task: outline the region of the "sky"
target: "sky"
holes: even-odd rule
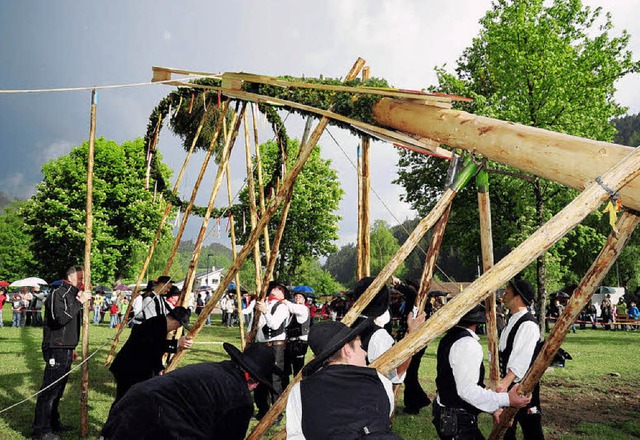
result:
[[[211,72],[240,71],[269,75],[344,77],[358,55],[366,60],[373,76],[385,78],[391,84],[400,88],[421,89],[437,83],[433,67],[445,65],[451,68],[479,30],[479,21],[491,4],[490,0],[329,0],[312,2],[283,0],[218,1],[114,0],[107,2],[88,1],[2,0],[0,10],[0,90],[40,89],[128,84],[150,82],[152,65]],[[59,93],[0,94],[0,190],[22,199],[31,196],[42,177],[42,164],[66,153],[89,138],[90,90]],[[174,89],[167,85],[152,85],[104,90],[98,93],[97,135],[120,142],[144,136],[149,115],[160,100]],[[337,143],[326,133],[320,140],[324,158],[332,160],[346,193],[340,205],[339,245],[355,242],[357,231],[357,176],[354,167],[359,140],[338,128],[329,127]],[[393,226],[417,214],[400,200],[404,188],[391,183],[396,177],[397,152],[391,145],[374,141],[371,152],[372,220],[383,219]],[[612,14],[615,34],[625,28],[631,35],[630,49],[640,58],[640,24],[636,0],[586,0],[585,5],[601,6]],[[180,141],[165,126],[158,147],[176,176],[186,156]],[[618,82],[617,102],[630,108],[630,113],[640,112],[640,75],[635,75]],[[239,140],[232,156],[232,195],[245,183],[244,144]],[[200,155],[193,159],[180,189],[181,198],[188,198],[199,169]],[[207,173],[197,204],[206,205],[216,168]],[[301,137],[304,122],[291,115],[287,124],[291,137]],[[200,218],[190,221],[184,238],[194,239],[200,229]],[[223,229],[220,239],[214,228],[206,239],[228,245]],[[273,137],[264,121],[260,121],[262,141]],[[228,203],[225,188],[219,193],[217,206]]]

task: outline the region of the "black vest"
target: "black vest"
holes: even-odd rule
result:
[[[306,378],[300,383],[302,410],[302,430],[307,440],[341,439],[346,440],[364,438],[369,434],[374,438],[400,439],[390,430],[390,405],[387,393],[375,369],[346,365],[329,365],[320,371]]]
[[[291,320],[289,324],[286,328],[287,338],[298,338],[301,336],[307,336],[309,333],[311,319],[309,313],[306,320],[302,323],[299,323],[295,315],[291,315]]]
[[[452,347],[455,342],[465,337],[473,337],[466,328],[456,327],[452,327],[440,341],[437,352],[437,371],[436,384],[439,397],[440,403],[446,407],[453,408],[461,408],[473,414],[479,414],[480,410],[459,397],[456,386],[452,368],[449,362],[449,355]],[[484,387],[484,378],[485,372],[483,363],[481,361],[478,385]]]
[[[286,322],[286,318],[282,323],[277,329],[273,329],[266,325],[262,326],[262,331],[265,338],[268,340],[278,336],[285,332]],[[276,311],[279,306],[284,306],[282,302],[278,301],[271,309],[269,313],[273,315]]]
[[[529,311],[521,317],[519,319],[515,324],[507,337],[506,345],[504,350],[499,352],[499,364],[501,377],[505,377],[507,373],[507,364],[513,350],[513,345],[515,337],[516,336],[520,326],[525,322],[531,321],[537,324],[537,320]],[[532,400],[527,406],[527,408],[536,407],[540,407],[540,399],[539,397],[540,387],[539,383],[537,383],[532,393]],[[537,341],[536,347],[530,362],[530,366],[533,364],[543,344],[542,341]],[[510,388],[514,385],[512,384],[509,388]]]

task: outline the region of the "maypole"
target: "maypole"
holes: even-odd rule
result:
[[[361,136],[361,146],[358,150],[358,229],[357,256],[357,279],[370,276],[370,170],[370,146],[371,140],[369,136]],[[362,78],[364,82],[370,78],[370,69],[367,65],[362,72]]]

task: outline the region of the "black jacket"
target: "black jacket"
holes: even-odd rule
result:
[[[83,305],[77,298],[79,289],[65,281],[62,285],[53,291],[46,299],[44,304],[45,306],[44,333],[42,349],[55,348],[75,349],[79,341]]]
[[[253,410],[253,403],[243,371],[229,360],[221,363],[205,363],[188,365],[168,373],[134,385],[112,409],[103,430],[104,437],[109,440],[130,439],[151,439],[155,440],[182,439],[222,439],[239,440],[244,439]]]

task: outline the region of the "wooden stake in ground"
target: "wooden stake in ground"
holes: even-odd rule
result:
[[[121,323],[118,328],[108,355],[104,365],[108,366],[111,362],[114,356],[122,331],[126,328],[129,321],[129,316],[132,309],[133,301],[138,295],[140,291],[140,286],[144,278],[158,242],[162,234],[166,220],[171,212],[172,207],[172,203],[168,202],[162,217],[151,245],[148,251],[136,281],[136,284],[132,293]],[[176,194],[187,167],[196,144],[206,120],[206,112],[199,125],[187,155],[184,161],[173,188],[172,192]]]
[[[92,210],[93,182],[94,160],[96,125],[97,97],[97,91],[93,88],[91,96],[90,131],[88,155],[87,180],[86,211],[85,251],[84,256],[84,289],[90,291],[91,289],[91,257],[93,217]],[[87,437],[88,433],[88,403],[89,381],[89,367],[88,362],[84,362],[82,366],[81,389],[81,437]],[[82,331],[82,358],[86,361],[89,354],[89,308],[90,302],[86,301],[83,306]]]
[[[258,186],[260,209],[261,215],[264,215],[266,208],[263,179],[261,155],[259,145],[258,134],[257,117],[255,109],[257,108],[257,104],[252,104],[252,116],[254,135],[254,142],[256,158],[256,163],[258,179]],[[263,231],[264,237],[265,254],[268,256],[270,253],[270,242],[268,232],[268,228],[265,226]]]
[[[490,203],[488,173],[484,170],[480,170],[476,178],[477,191],[480,223],[480,236],[483,266],[483,272],[488,271],[494,264],[492,236],[491,208]],[[486,326],[488,338],[488,344],[490,364],[488,388],[494,389],[500,378],[498,351],[498,339],[495,291],[485,299],[486,319]]]
[[[568,205],[515,249],[439,310],[428,320],[386,352],[371,365],[383,374],[386,374],[458,322],[460,318],[489,294],[507,282],[583,220],[587,215],[595,210],[610,197],[606,187],[617,191],[640,174],[640,149],[634,149],[630,154],[599,178],[600,183],[594,182]]]
[[[361,139],[361,151],[359,148],[358,161],[358,232],[357,255],[357,279],[370,276],[370,207],[369,203],[370,197],[370,136],[363,136]],[[368,66],[362,69],[362,81],[370,79],[370,70]]]
[[[591,298],[596,289],[602,282],[612,266],[619,256],[628,240],[638,224],[640,217],[636,211],[626,211],[620,217],[616,225],[619,233],[612,231],[602,250],[577,288],[573,293],[565,309],[559,318],[544,344],[538,356],[520,384],[519,392],[524,395],[531,393],[533,389],[551,363],[575,320]],[[500,424],[494,426],[490,439],[502,439],[517,411],[515,408],[506,408],[501,415]]]

